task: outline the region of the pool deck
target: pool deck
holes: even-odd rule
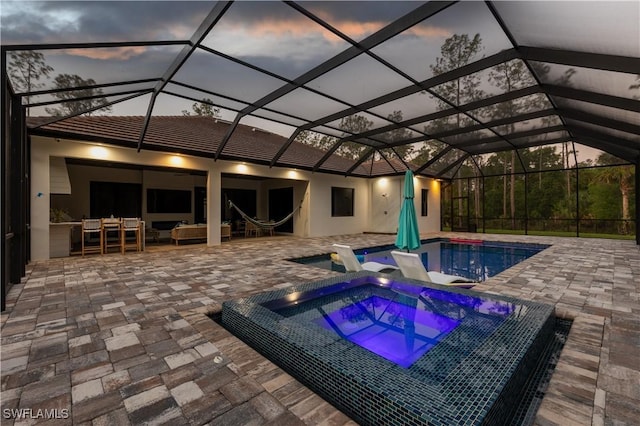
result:
[[[327,253],[334,242],[346,243],[355,248],[394,243],[393,235],[362,234],[337,237],[303,238],[281,237],[235,240],[216,247],[198,245],[151,247],[144,253],[98,255],[49,260],[28,265],[26,278],[9,292],[7,310],[1,314],[2,425],[35,424],[106,425],[110,424],[323,425],[356,424],[350,419],[212,321],[204,314],[219,311],[222,301],[333,276],[334,272],[284,260],[288,258]],[[637,424],[640,414],[640,248],[632,241],[474,234],[423,234],[423,238],[451,237],[552,244],[550,248],[475,287],[475,290],[555,304],[557,315],[575,320],[535,423],[542,425],[612,425]],[[40,419],[12,420],[5,409],[15,409]],[[46,421],[39,409],[51,414],[66,418]]]

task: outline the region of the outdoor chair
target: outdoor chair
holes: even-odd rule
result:
[[[101,219],[82,219],[82,226],[81,251],[83,258],[86,253],[99,252],[100,254],[104,254],[102,224]],[[99,245],[87,245],[86,239],[91,238],[92,235],[97,235],[99,239]]]
[[[258,237],[260,230],[254,223],[247,221],[245,225],[245,237],[249,237],[253,235],[254,237]]]
[[[334,247],[339,257],[347,272],[356,272],[364,270],[368,271],[389,273],[398,269],[398,268],[392,265],[380,263],[381,262],[368,262],[360,263],[350,246],[338,244],[333,244]]]
[[[127,249],[133,247],[133,245],[127,243],[127,235],[133,234],[135,238],[135,248],[137,252],[140,252],[142,248],[141,233],[141,223],[139,218],[123,218],[122,221],[120,231],[121,232],[120,239],[120,245],[121,253],[124,255]]]
[[[463,277],[445,274],[433,271],[427,271],[420,257],[417,253],[412,253],[396,251],[392,251],[391,254],[402,273],[404,277],[408,278],[442,285],[459,287],[464,288],[472,288],[477,282]]]
[[[264,227],[262,227],[262,230],[261,230],[264,235],[274,236],[275,235],[274,226],[273,227],[274,221],[270,220],[272,221],[268,221],[264,222]]]
[[[221,239],[226,238],[230,241],[232,237],[232,232],[231,228],[232,228],[231,224],[221,224],[220,233],[220,235]]]
[[[119,250],[121,245],[121,230],[122,222],[121,218],[110,217],[110,218],[101,218],[101,224],[103,235],[104,253],[108,253],[109,248],[113,247]]]

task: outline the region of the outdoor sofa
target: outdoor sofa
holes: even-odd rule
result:
[[[198,224],[188,225],[182,224],[177,226],[171,230],[171,240],[175,242],[178,246],[179,241],[190,240],[198,240],[207,239],[207,224]]]
[[[207,224],[197,224],[191,225],[181,224],[171,230],[171,240],[175,242],[177,246],[181,240],[198,240],[207,239]],[[221,224],[221,238],[231,239],[231,228],[230,224]]]

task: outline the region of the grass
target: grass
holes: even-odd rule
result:
[[[595,233],[581,232],[579,237],[584,238],[598,238],[611,239],[634,240],[636,235],[605,234],[603,233]],[[544,236],[574,237],[576,237],[576,232],[556,231],[544,231],[530,230],[527,235]],[[524,230],[489,229],[485,229],[484,233],[489,234],[502,234],[525,235]],[[443,228],[443,231],[451,231],[451,228]],[[478,232],[483,233],[479,228]]]

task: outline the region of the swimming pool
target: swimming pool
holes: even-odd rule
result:
[[[522,391],[542,353],[553,338],[555,320],[553,306],[461,289],[440,289],[409,280],[390,279],[384,275],[363,271],[222,303],[222,324],[233,333],[361,424],[506,424],[512,419],[523,395]],[[374,339],[384,333],[390,338],[385,344]]]
[[[423,263],[427,270],[441,272],[447,274],[460,276],[480,282],[503,271],[549,247],[548,245],[538,244],[511,243],[487,241],[440,239],[423,240],[420,248],[411,252],[420,254]],[[390,253],[397,248],[393,245],[386,245],[354,250],[362,262],[371,261],[394,265],[396,265]],[[344,266],[331,261],[330,253],[320,255],[293,259],[288,260],[300,263],[340,272],[345,272]]]
[[[482,322],[481,330],[475,330],[485,336],[489,334],[513,311],[513,304],[425,287],[418,287],[394,281],[388,287],[375,284],[346,283],[324,290],[308,301],[303,294],[294,303],[285,298],[262,305],[283,316],[302,323],[315,324],[404,368],[409,367],[458,327],[473,322]],[[480,334],[476,334],[475,338],[481,338]]]

